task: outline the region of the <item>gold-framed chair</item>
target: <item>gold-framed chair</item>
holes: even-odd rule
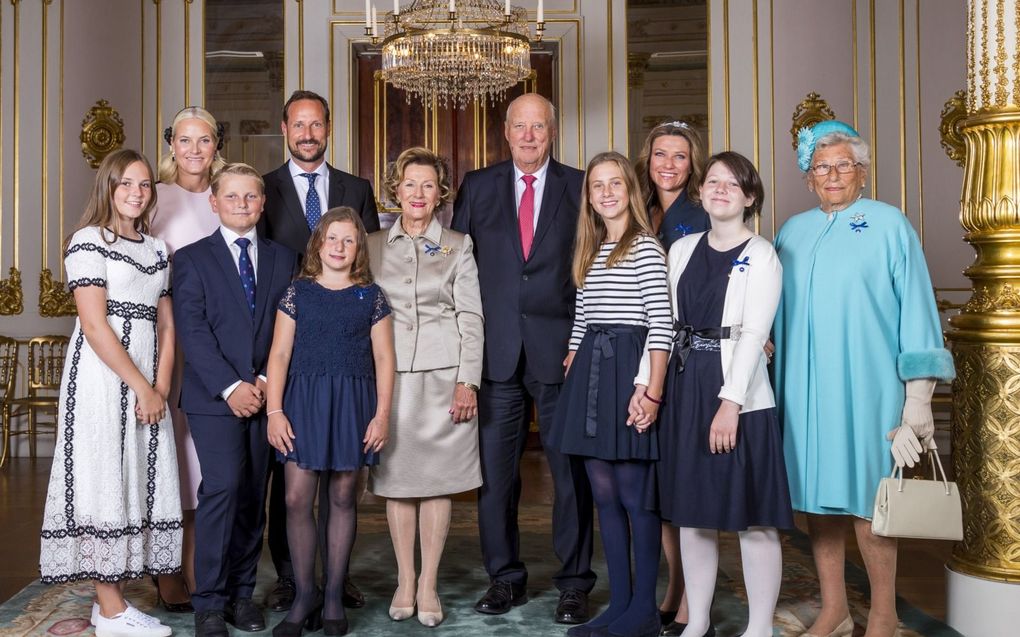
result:
[[[15,397],[14,395],[17,372],[19,345],[18,341],[11,337],[0,336],[0,393],[0,426],[2,426],[2,454],[0,454],[0,467],[4,466],[8,454],[11,422],[12,416],[12,402]]]
[[[15,398],[11,401],[11,416],[27,415],[28,429],[15,431],[10,427],[5,427],[5,442],[13,435],[26,435],[29,440],[30,457],[36,458],[36,436],[40,433],[39,426],[41,424],[51,428],[44,433],[55,433],[57,412],[61,379],[69,338],[61,335],[34,336],[27,342],[27,396]],[[54,419],[52,423],[39,423],[38,416],[39,411],[52,412]]]

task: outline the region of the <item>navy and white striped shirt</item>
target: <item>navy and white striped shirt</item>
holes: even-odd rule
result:
[[[588,324],[622,324],[646,326],[648,331],[646,348],[652,350],[671,350],[672,320],[669,298],[666,258],[664,250],[656,239],[648,235],[640,235],[633,242],[629,256],[611,268],[605,267],[608,256],[616,246],[616,242],[603,243],[597,256],[585,279],[583,287],[577,291],[574,323],[569,347],[571,351],[577,350]]]

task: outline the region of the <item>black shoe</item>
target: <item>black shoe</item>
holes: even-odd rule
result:
[[[156,589],[157,595],[157,603],[166,611],[170,613],[193,613],[194,609],[190,599],[190,592],[189,599],[183,602],[176,603],[166,601],[162,596],[159,584],[159,580],[157,576],[152,576],[152,581]],[[187,586],[185,583],[185,588],[187,591]]]
[[[318,631],[323,627],[322,608],[321,598],[308,615],[302,620],[298,622],[291,622],[284,620],[275,626],[272,632],[273,637],[300,637],[302,633],[302,629],[312,632]]]
[[[323,634],[327,636],[342,636],[347,634],[349,630],[349,623],[347,618],[341,619],[323,619]]]
[[[195,617],[195,637],[230,637],[226,625],[223,611],[215,610],[196,612]]]
[[[346,608],[362,608],[365,604],[365,597],[361,590],[348,577],[344,581],[344,585],[342,597],[342,605]]]
[[[672,621],[663,627],[659,634],[663,636],[672,637],[677,637],[681,635],[688,624]]]
[[[255,605],[251,599],[237,599],[227,605],[224,615],[225,621],[239,630],[246,632],[259,632],[265,630],[266,626],[264,616],[260,608]]]
[[[657,613],[648,618],[645,623],[635,627],[628,633],[618,633],[612,630],[608,626],[597,628],[590,633],[591,637],[656,637],[660,634],[661,624]],[[712,629],[712,634],[714,637],[714,629]]]
[[[670,611],[664,611],[660,609],[659,611],[660,621],[663,626],[667,626],[675,622],[675,618],[679,609]]]
[[[560,592],[558,604],[555,613],[555,622],[562,624],[583,624],[589,620],[588,597],[587,593],[581,590],[575,589],[567,589]]]
[[[523,586],[519,586],[503,581],[494,581],[486,593],[474,606],[475,611],[482,614],[495,615],[507,613],[513,607],[525,604],[528,600],[526,590]]]
[[[270,610],[275,612],[288,611],[292,607],[296,592],[295,584],[293,578],[289,577],[279,577],[275,587],[267,596],[265,601],[266,607]]]

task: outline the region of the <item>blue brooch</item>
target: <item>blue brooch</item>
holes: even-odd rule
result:
[[[364,300],[367,294],[367,290],[364,288],[360,288],[360,287],[356,290],[356,294],[359,300]]]
[[[693,226],[686,225],[682,223],[678,223],[674,228],[674,232],[678,232],[681,237],[685,237],[694,230]]]
[[[162,250],[156,250],[156,253],[159,260],[162,261],[164,260],[164,254]]]
[[[425,242],[424,247],[425,253],[429,256],[434,256],[438,255],[447,256],[452,252],[452,248],[448,246],[431,245]]]
[[[731,264],[731,267],[738,268],[740,272],[744,272],[746,268],[745,267],[749,267],[749,256],[745,256],[742,260],[740,259],[734,259]]]
[[[865,229],[869,227],[865,218],[865,214],[861,213],[857,213],[851,217],[850,222],[850,227],[853,231],[857,233],[861,233],[863,229]]]

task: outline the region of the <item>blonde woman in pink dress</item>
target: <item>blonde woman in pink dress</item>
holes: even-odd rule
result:
[[[219,219],[209,204],[211,176],[226,164],[218,151],[222,144],[222,135],[215,119],[208,111],[199,107],[188,107],[177,113],[171,126],[164,131],[164,138],[171,150],[163,157],[158,166],[157,201],[150,228],[151,235],[164,240],[171,255],[178,249],[206,237],[219,228]],[[184,412],[178,408],[183,362],[183,355],[178,347],[171,391],[168,401],[175,431],[184,527],[184,537],[181,575],[160,576],[157,581],[158,602],[169,612],[192,612],[189,591],[194,589],[194,524],[198,489],[201,479],[198,459]]]

